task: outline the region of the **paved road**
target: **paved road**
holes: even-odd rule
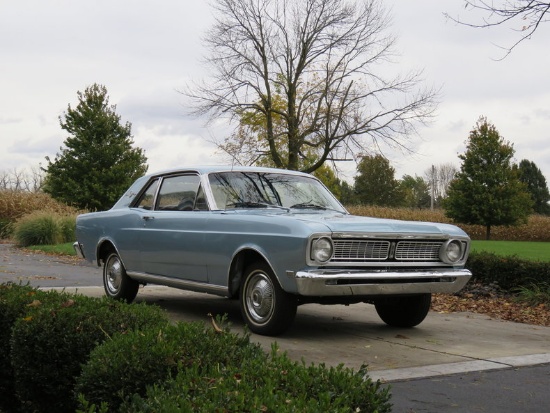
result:
[[[381,323],[372,306],[360,304],[351,306],[333,306],[307,305],[300,307],[294,325],[285,335],[276,338],[278,346],[296,360],[304,359],[308,363],[342,364],[356,369],[367,363],[372,378],[381,380],[392,389],[394,412],[527,412],[550,411],[550,328],[498,321],[482,315],[466,313],[448,314],[431,313],[419,327],[412,329],[390,328]],[[24,254],[10,246],[0,244],[0,282],[15,281],[45,288],[62,288],[93,296],[102,296],[101,270],[81,261],[52,257],[41,254]],[[173,319],[183,321],[208,320],[207,314],[227,314],[234,331],[242,332],[244,328],[237,301],[209,295],[194,293],[156,286],[146,286],[140,290],[136,300],[159,304],[167,310]],[[269,350],[274,340],[267,337],[252,335],[251,339]]]

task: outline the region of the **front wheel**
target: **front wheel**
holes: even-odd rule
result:
[[[139,288],[139,283],[128,276],[121,260],[117,253],[111,253],[104,262],[103,269],[103,282],[106,295],[111,298],[119,300],[124,300],[128,302],[132,302],[136,296]]]
[[[272,336],[280,334],[287,330],[290,326],[295,318],[297,307],[297,300],[295,296],[284,291],[280,286],[269,266],[263,262],[256,262],[246,268],[243,280],[241,284],[239,297],[242,316],[252,332],[259,334]]]
[[[409,328],[413,327],[421,323],[425,318],[430,310],[431,302],[431,294],[421,294],[409,296],[381,298],[375,302],[375,308],[379,316],[388,326]]]

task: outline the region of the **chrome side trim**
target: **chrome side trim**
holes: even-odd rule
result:
[[[86,258],[83,251],[82,245],[77,241],[73,243],[73,248],[79,258],[84,259]]]
[[[223,296],[229,296],[229,292],[227,287],[215,285],[170,277],[138,272],[126,272],[133,279],[141,283],[146,283],[162,285],[180,289]]]
[[[315,269],[304,271],[298,271],[294,277],[296,281],[298,294],[306,296],[353,296],[388,295],[426,293],[454,293],[463,288],[472,276],[471,272],[465,269],[427,270],[400,272],[394,271],[379,271],[375,270],[368,272],[360,270],[330,270]]]

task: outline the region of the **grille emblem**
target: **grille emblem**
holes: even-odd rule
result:
[[[389,259],[394,259],[395,256],[396,242],[391,242],[390,250],[389,255]]]

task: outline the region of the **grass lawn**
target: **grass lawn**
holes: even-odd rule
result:
[[[484,241],[474,240],[472,243],[471,250],[477,252],[485,251],[500,255],[506,256],[515,255],[523,259],[541,261],[550,261],[550,243],[546,242],[497,241]]]
[[[42,251],[47,253],[54,254],[66,255],[75,256],[76,254],[73,248],[73,243],[72,242],[68,243],[53,245],[44,245],[30,246],[26,248],[34,251]]]

